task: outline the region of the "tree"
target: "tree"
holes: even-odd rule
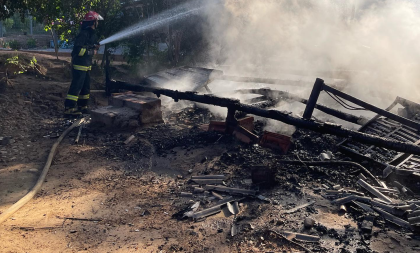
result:
[[[14,24],[14,20],[11,18],[6,18],[4,22],[3,23],[5,27],[10,29],[11,28],[12,28]]]
[[[2,3],[0,9],[0,20],[5,20],[5,19],[10,17],[16,13],[20,13],[22,18],[24,17],[28,9],[27,0],[2,0]]]
[[[87,11],[94,10],[102,15],[104,19],[98,28],[98,32],[101,36],[101,39],[105,38],[139,22],[147,20],[160,13],[173,8],[186,2],[191,2],[188,0],[3,0],[7,11],[3,11],[0,15],[9,16],[14,12],[19,12],[24,17],[26,9],[37,20],[43,22],[47,31],[50,30],[57,34],[61,40],[70,40],[75,37],[78,31],[82,20]],[[153,60],[160,59],[158,61],[169,62],[174,66],[179,64],[184,59],[188,52],[202,49],[202,43],[203,39],[201,22],[203,18],[197,17],[192,17],[187,20],[175,22],[157,30],[144,32],[140,34],[134,39],[128,39],[121,42],[112,43],[106,46],[107,49],[123,44],[127,50],[128,61],[133,64],[144,62],[148,63]],[[159,52],[157,48],[158,43],[166,41],[168,47],[166,60],[162,56],[162,52]]]

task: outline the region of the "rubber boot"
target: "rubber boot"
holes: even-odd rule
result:
[[[69,118],[76,118],[82,115],[81,111],[80,111],[76,108],[65,108],[64,115],[64,117]]]
[[[90,110],[89,110],[88,106],[84,106],[80,107],[79,105],[78,109],[81,113],[82,114],[90,114]]]

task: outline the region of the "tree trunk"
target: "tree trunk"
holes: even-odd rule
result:
[[[53,37],[54,47],[55,51],[57,60],[59,59],[58,56],[58,41],[56,33],[55,34],[53,27],[51,30],[52,39]]]

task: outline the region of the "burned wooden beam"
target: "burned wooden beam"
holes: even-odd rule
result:
[[[322,85],[321,89],[325,91],[329,92],[333,94],[349,101],[366,109],[393,120],[410,127],[420,130],[420,123],[414,121],[397,115],[388,111],[384,110],[373,105],[356,98],[352,96],[342,92],[327,85],[323,84]]]
[[[237,202],[243,199],[241,198],[236,198],[230,197],[220,201],[215,205],[211,207],[198,212],[193,213],[192,216],[193,219],[197,219],[209,216],[215,214],[216,214],[222,211],[221,207],[226,204],[230,202]]]
[[[361,179],[360,179],[356,182],[360,185],[365,189],[380,199],[388,203],[392,203],[392,200],[387,197],[379,191],[369,184],[363,180]]]
[[[287,238],[292,238],[300,241],[309,242],[318,242],[320,239],[320,237],[318,236],[304,234],[292,232],[286,231],[282,232],[279,233],[281,233]],[[288,237],[291,236],[293,237]]]
[[[193,219],[196,219],[205,217],[213,215],[218,213],[222,211],[221,208],[221,206],[215,206],[201,211],[199,212],[194,213],[192,216]]]
[[[201,179],[218,179],[223,180],[225,179],[225,175],[201,175],[199,176],[192,176],[191,178],[192,180]]]
[[[255,107],[263,109],[273,107],[277,105],[279,101],[280,100],[276,99],[271,98],[263,101],[260,101],[249,104],[251,106],[255,106]],[[246,116],[247,114],[248,113],[241,111],[239,111],[235,113],[235,117],[238,118],[242,118]]]
[[[110,81],[110,87],[141,92],[152,92],[158,96],[163,95],[174,98],[175,102],[182,100],[187,100],[195,102],[225,107],[232,110],[241,111],[255,115],[280,121],[288,124],[318,132],[330,134],[352,139],[363,143],[382,147],[400,152],[420,155],[420,147],[412,144],[391,140],[377,136],[351,130],[344,128],[340,125],[324,122],[316,122],[302,119],[280,111],[263,109],[243,104],[238,100],[218,97],[213,95],[200,95],[194,92],[183,92],[166,89],[149,87],[142,85],[135,85],[120,81]]]
[[[357,199],[357,197],[353,195],[349,195],[351,196],[348,196],[341,198],[333,200],[332,203],[335,204],[340,205],[348,203]]]
[[[356,201],[352,201],[352,203],[361,208],[365,211],[368,212],[373,212],[373,210],[369,205]]]
[[[200,185],[211,184],[221,184],[223,183],[223,179],[193,179],[191,180]]]
[[[372,207],[376,207],[380,208],[385,211],[394,215],[401,216],[404,214],[404,211],[397,209],[396,207],[385,204],[378,201],[372,200],[371,203]]]
[[[205,185],[207,186],[202,187],[207,190],[212,190],[216,191],[229,193],[233,194],[250,195],[255,195],[256,193],[256,191],[243,189],[238,188],[234,188],[222,186]]]
[[[373,209],[386,219],[391,221],[396,224],[402,227],[409,228],[407,229],[412,229],[412,227],[409,222],[408,222],[393,215],[379,208],[373,207]]]
[[[235,91],[242,94],[260,94],[270,98],[274,101],[279,102],[280,99],[284,99],[291,100],[305,104],[307,104],[308,100],[288,92],[275,90],[272,90],[268,88],[264,88],[260,89],[243,89]],[[315,109],[338,118],[355,124],[362,125],[366,123],[367,119],[363,117],[358,117],[354,115],[337,110],[321,104],[315,104]]]

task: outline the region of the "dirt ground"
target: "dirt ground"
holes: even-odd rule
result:
[[[287,155],[281,156],[275,151],[241,143],[231,136],[201,131],[199,126],[216,117],[208,111],[190,104],[174,109],[170,104],[175,102],[165,100],[164,107],[165,124],[134,129],[103,129],[88,125],[83,129],[80,144],[74,144],[76,130],[63,140],[40,192],[27,204],[0,226],[0,252],[238,252],[303,252],[307,248],[314,252],[412,252],[419,249],[420,243],[412,234],[388,223],[375,224],[372,236],[367,237],[359,232],[363,216],[350,214],[339,215],[337,208],[315,190],[327,181],[353,188],[358,173],[344,173],[345,167],[329,168],[311,168],[304,166],[281,166],[276,160],[298,156],[303,159],[319,156],[322,151],[329,150],[341,158],[345,158],[334,147],[341,139],[299,130],[294,135],[294,145]],[[0,214],[28,192],[37,180],[55,139],[72,123],[62,118],[63,103],[70,81],[69,59],[63,58],[57,60],[51,56],[35,55],[38,63],[46,68],[45,76],[18,74],[0,95],[0,136],[11,136],[13,141],[0,147]],[[226,217],[221,213],[200,221],[178,220],[172,216],[199,200],[202,206],[210,206],[217,200],[205,194],[196,194],[191,198],[180,197],[180,192],[191,192],[190,175],[223,174],[227,176],[226,185],[234,187],[257,189],[264,196],[271,199],[271,204],[255,198],[243,198],[240,202],[240,212],[236,218],[239,234],[231,236],[232,217]],[[276,186],[267,189],[250,185],[251,168],[261,166],[275,170]],[[320,242],[291,244],[273,232],[291,231],[320,236]],[[92,93],[92,107],[106,105],[108,100],[103,93]],[[316,203],[291,214],[285,214],[284,211],[310,201]],[[306,216],[315,219],[316,225],[311,229],[305,229],[302,222]],[[93,89],[101,88],[101,76],[99,71],[94,78]],[[127,146],[123,142],[132,134],[137,138]],[[4,53],[0,52],[0,58],[5,58]]]

